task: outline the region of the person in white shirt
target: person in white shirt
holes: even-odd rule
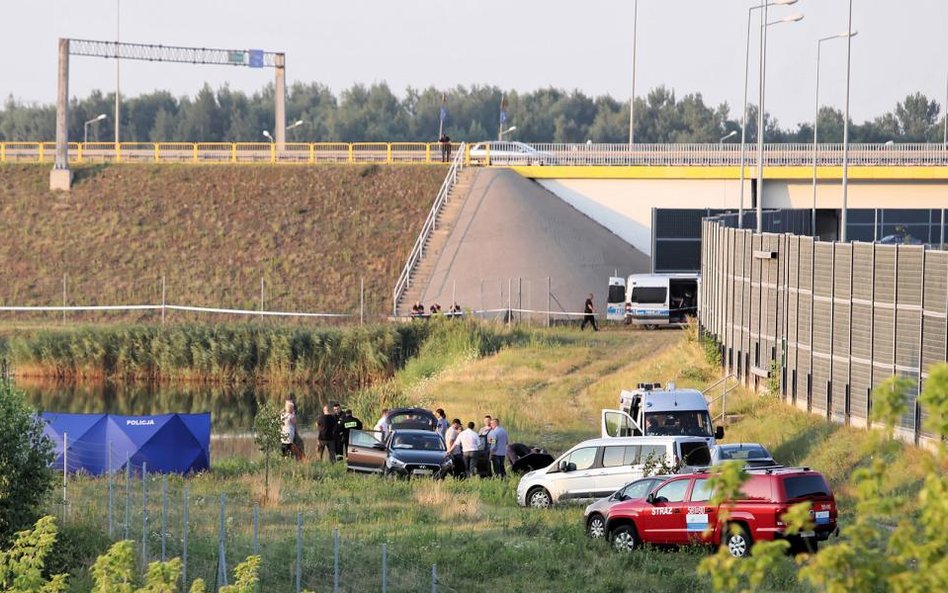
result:
[[[296,434],[296,428],[297,422],[294,403],[290,400],[286,400],[284,409],[281,415],[281,447],[283,456],[289,456],[291,453],[291,447],[294,441]]]
[[[474,422],[468,422],[467,427],[459,436],[458,439],[462,451],[463,461],[466,476],[471,477],[476,471],[476,457],[481,448],[481,440],[478,434],[474,430],[475,426]]]
[[[386,436],[390,428],[387,416],[389,409],[387,408],[383,408],[381,413],[381,417],[375,425],[374,430],[381,433],[381,440],[384,442]]]
[[[444,434],[447,453],[452,459],[455,470],[454,476],[459,476],[462,468],[463,460],[461,449],[459,445],[458,438],[462,431],[462,427],[460,419],[454,418]]]

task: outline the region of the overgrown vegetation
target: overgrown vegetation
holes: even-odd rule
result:
[[[349,166],[291,167],[215,165],[205,166],[127,164],[77,167],[75,185],[70,193],[55,194],[48,190],[48,165],[0,165],[0,303],[7,305],[62,305],[64,275],[68,305],[162,304],[163,284],[165,303],[258,310],[263,280],[264,307],[270,310],[344,313],[359,317],[360,281],[364,278],[366,313],[370,319],[391,313],[391,291],[444,177],[444,168],[411,166]],[[159,312],[128,313],[69,314],[68,323],[85,320],[160,320]],[[59,322],[61,314],[6,314],[4,320]],[[207,315],[167,311],[168,322],[207,320]]]
[[[22,393],[16,390],[5,379],[0,379],[0,544],[20,528],[34,521],[52,488],[53,474],[49,466],[53,459],[51,442],[43,435],[44,424],[36,415],[34,410],[25,403]]]
[[[388,543],[391,592],[428,590],[432,563],[437,565],[441,590],[474,591],[514,590],[616,592],[630,589],[680,593],[708,591],[711,579],[696,574],[697,565],[709,555],[702,548],[669,552],[646,548],[628,556],[612,554],[604,543],[587,540],[581,527],[582,508],[521,509],[513,502],[516,480],[392,481],[345,473],[344,468],[309,460],[302,464],[279,460],[270,479],[271,503],[261,506],[261,590],[289,590],[293,587],[296,512],[303,512],[303,586],[323,591],[332,574],[333,527],[341,530],[343,590],[367,590],[379,587],[381,543]],[[418,358],[396,373],[394,379],[373,386],[406,403],[445,408],[449,416],[475,420],[487,412],[501,418],[513,441],[546,447],[555,455],[583,439],[599,435],[599,409],[614,406],[620,389],[641,381],[677,382],[681,387],[705,385],[695,377],[714,372],[698,344],[684,340],[681,332],[604,331],[585,336],[573,329],[519,331],[493,326],[481,326],[482,338],[473,338],[467,325],[446,320],[432,325]],[[783,463],[813,466],[824,473],[836,492],[842,525],[854,524],[857,492],[847,482],[856,469],[872,469],[873,432],[828,423],[776,400],[740,390],[729,397],[728,412],[739,420],[727,427],[728,441],[762,441]],[[228,555],[241,558],[251,554],[253,502],[263,500],[264,460],[250,444],[245,457],[214,460],[214,471],[185,479],[172,475],[169,480],[168,555],[180,555],[183,488],[190,490],[189,579],[215,575],[221,492],[227,495],[226,529]],[[929,473],[948,473],[944,459],[936,460],[925,452],[893,441],[893,456],[886,459],[886,480],[896,494],[904,496],[903,514],[922,513],[918,494]],[[68,524],[88,534],[102,533],[107,523],[107,481],[79,477],[69,485],[73,510]],[[819,587],[799,578],[794,560],[779,553],[755,591],[810,592]],[[150,518],[147,539],[152,560],[160,547],[161,476],[150,476],[146,483]],[[129,539],[141,542],[141,483],[133,485]],[[68,566],[71,591],[88,591],[93,579],[78,559]],[[934,505],[925,520],[936,530],[944,525],[944,505]],[[123,517],[115,517],[120,535]],[[879,525],[891,530],[898,522]]]

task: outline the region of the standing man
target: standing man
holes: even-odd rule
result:
[[[281,450],[284,457],[291,455],[291,448],[296,435],[296,429],[297,421],[295,411],[295,406],[291,400],[286,399],[284,409],[281,413]]]
[[[381,412],[381,416],[375,425],[373,430],[380,433],[380,440],[384,443],[386,435],[389,431],[390,427],[387,415],[388,415],[389,409],[384,407]]]
[[[502,479],[506,479],[505,465],[508,443],[508,436],[507,432],[503,427],[499,425],[499,418],[493,418],[491,421],[491,430],[488,434],[488,439],[491,464],[494,475]]]
[[[463,462],[463,457],[458,438],[462,431],[462,427],[460,419],[455,418],[446,431],[445,436],[446,449],[447,453],[452,459],[454,470],[454,474],[456,477],[461,475]]]
[[[465,476],[469,478],[476,473],[476,458],[480,449],[480,438],[474,430],[475,426],[475,422],[471,421],[467,423],[467,428],[462,432],[458,438],[462,451],[463,463],[465,470]]]
[[[324,450],[329,458],[330,463],[335,463],[336,459],[335,448],[335,442],[336,416],[331,413],[328,405],[323,406],[323,412],[317,419],[317,439],[318,437],[317,452],[318,457],[322,462]]]
[[[446,163],[450,162],[451,154],[451,141],[446,133],[442,133],[441,137],[439,138],[439,142],[441,146],[441,150],[442,162]]]
[[[344,409],[341,425],[342,430],[340,432],[343,452],[343,456],[347,456],[347,452],[349,440],[349,435],[352,430],[362,430],[363,426],[362,421],[352,415],[352,411],[349,409]]]
[[[590,293],[584,304],[584,317],[581,326],[581,331],[584,330],[587,323],[592,325],[593,330],[599,332],[595,316],[595,311],[593,303],[593,294]]]
[[[492,417],[488,414],[483,417],[483,424],[478,433],[479,439],[479,447],[482,456],[485,462],[485,467],[484,469],[487,474],[487,478],[491,476],[491,465],[488,439],[488,435],[491,430]],[[475,461],[475,470],[476,468],[476,460]]]
[[[343,455],[342,426],[343,411],[340,403],[334,402],[332,405],[332,412],[336,419],[333,436],[334,444],[334,453],[337,459],[341,459]]]

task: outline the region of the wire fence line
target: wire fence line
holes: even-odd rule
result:
[[[327,526],[319,509],[262,506],[251,497],[223,484],[218,493],[192,493],[190,477],[154,473],[145,462],[137,463],[134,458],[110,459],[109,471],[97,478],[76,470],[86,461],[110,455],[104,448],[68,442],[62,468],[62,499],[54,502],[64,526],[102,529],[112,542],[126,540],[134,542],[137,564],[143,575],[150,562],[182,558],[181,590],[186,592],[194,579],[203,579],[212,592],[229,583],[235,566],[250,555],[261,555],[260,591],[325,591],[342,592],[373,590],[395,593],[424,591],[456,593],[460,590],[445,579],[436,564],[427,564],[413,556],[411,545],[402,550],[385,541],[370,540],[349,534],[343,526]]]

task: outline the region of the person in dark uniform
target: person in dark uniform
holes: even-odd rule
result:
[[[451,141],[446,133],[442,133],[441,137],[439,138],[439,142],[441,146],[441,152],[442,162],[446,163],[451,161]]]
[[[347,456],[347,451],[349,439],[349,434],[351,430],[363,430],[363,424],[361,420],[353,416],[351,410],[345,409],[343,413],[337,432],[339,436],[340,445],[343,452],[343,456]]]
[[[343,446],[340,433],[341,427],[341,422],[343,415],[343,411],[341,405],[337,402],[332,403],[332,413],[336,420],[333,430],[332,437],[334,445],[334,454],[337,459],[341,459],[343,454]]]
[[[595,311],[593,303],[593,294],[590,293],[584,304],[584,316],[581,325],[581,331],[584,330],[587,324],[591,324],[594,331],[599,331],[595,317]]]
[[[317,436],[318,440],[317,455],[321,461],[323,457],[324,450],[331,463],[335,463],[336,459],[335,446],[335,432],[337,420],[336,416],[330,412],[329,406],[323,406],[323,413],[317,418]]]

